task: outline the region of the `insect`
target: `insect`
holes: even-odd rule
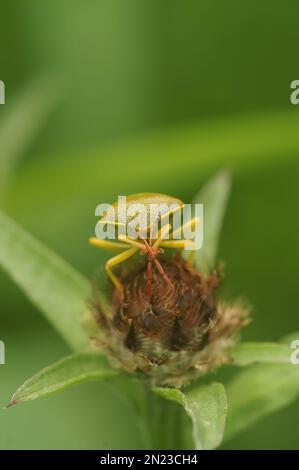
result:
[[[152,290],[152,274],[153,263],[171,290],[174,289],[171,281],[166,274],[157,256],[164,252],[163,248],[177,248],[182,250],[189,246],[191,249],[188,262],[192,265],[192,258],[194,246],[194,242],[190,239],[178,239],[177,235],[188,227],[193,228],[197,226],[200,218],[192,217],[189,221],[174,228],[173,219],[174,214],[184,208],[184,203],[180,200],[174,197],[162,194],[152,193],[140,193],[133,195],[127,196],[125,206],[127,215],[124,222],[118,220],[119,210],[118,203],[114,203],[103,215],[99,223],[105,226],[113,226],[117,231],[116,240],[110,240],[93,237],[89,239],[90,244],[96,247],[119,252],[119,253],[111,258],[106,262],[105,269],[108,275],[115,286],[119,290],[121,302],[124,300],[124,287],[120,280],[115,274],[111,268],[122,263],[139,252],[142,255],[147,255],[148,291],[148,296],[151,300]],[[139,234],[138,238],[127,235],[127,230],[120,230],[121,228],[127,229],[134,220],[135,208],[141,206],[145,208],[145,221],[142,227],[139,227]],[[159,211],[152,217],[152,207],[159,207]]]

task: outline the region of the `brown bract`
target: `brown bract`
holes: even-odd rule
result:
[[[113,292],[111,309],[105,313],[95,304],[95,313],[99,326],[99,335],[96,343],[105,349],[114,364],[132,373],[140,373],[150,377],[155,384],[163,384],[179,386],[223,363],[228,362],[228,354],[236,339],[236,334],[248,321],[248,312],[241,303],[229,305],[217,301],[216,294],[220,279],[216,273],[207,277],[189,267],[181,256],[174,258],[161,258],[163,268],[174,288],[170,288],[157,269],[153,269],[152,294],[148,299],[147,270],[146,264],[122,276],[122,282],[125,287],[124,303],[120,304],[117,289]]]

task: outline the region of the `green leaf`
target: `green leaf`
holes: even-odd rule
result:
[[[283,363],[290,364],[290,350],[289,346],[285,344],[275,343],[265,343],[249,342],[247,343],[241,343],[237,344],[235,348],[231,351],[230,356],[234,364],[239,365],[249,365],[255,363],[276,363],[274,364]]]
[[[0,151],[0,197],[4,193],[15,168],[18,160],[24,153],[40,132],[45,121],[57,100],[58,92],[58,88],[52,80],[39,79],[24,89],[22,93],[11,103],[6,102],[5,109],[5,113],[0,122],[0,140],[1,144]]]
[[[239,373],[227,386],[228,404],[228,415],[225,439],[229,439],[241,431],[252,425],[260,419],[288,405],[299,396],[299,366],[288,364],[269,364],[254,366]]]
[[[228,405],[228,414],[227,427],[225,435],[225,439],[229,439],[241,431],[252,425],[263,417],[288,405],[298,397],[299,393],[299,365],[295,365],[291,363],[291,356],[294,351],[291,346],[292,341],[299,338],[299,333],[297,332],[284,336],[279,343],[247,343],[239,344],[232,352],[232,356],[239,365],[246,365],[252,362],[267,362],[270,364],[262,364],[256,365],[238,373],[227,385]]]
[[[43,369],[28,380],[15,392],[8,407],[19,403],[23,403],[29,401],[48,396],[65,389],[89,381],[102,380],[120,375],[118,371],[109,367],[105,359],[99,353],[91,352],[83,352],[66,357]]]
[[[82,320],[83,314],[86,309],[86,300],[89,294],[89,282],[57,255],[33,237],[8,217],[0,212],[0,265],[23,291],[32,302],[44,313],[47,318],[68,343],[71,347],[76,349],[86,347],[88,343],[88,339],[82,328]]]
[[[215,264],[221,230],[228,199],[231,187],[231,175],[226,171],[222,171],[217,174],[206,183],[195,198],[194,202],[197,203],[203,204],[203,245],[201,249],[195,252],[195,263],[198,269],[208,274]]]
[[[227,408],[227,403],[225,390],[222,384],[218,383],[213,383],[209,385],[203,385],[192,389],[184,394],[181,391],[174,388],[154,388],[154,392],[166,399],[174,401],[182,405],[191,419],[193,430],[193,438],[196,449],[213,449],[219,446],[222,440],[224,431]]]

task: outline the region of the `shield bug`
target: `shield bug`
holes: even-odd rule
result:
[[[159,254],[164,253],[164,248],[191,249],[188,263],[192,263],[192,255],[194,247],[194,241],[190,239],[182,239],[181,234],[188,228],[195,228],[199,223],[199,217],[192,217],[186,222],[182,222],[181,214],[185,205],[180,199],[167,195],[155,193],[141,193],[126,197],[123,206],[116,202],[103,212],[98,223],[103,227],[113,228],[113,240],[93,237],[89,241],[91,245],[105,249],[120,252],[106,262],[105,269],[112,282],[119,291],[121,302],[124,298],[124,287],[120,280],[111,269],[115,266],[121,264],[139,252],[142,255],[146,255],[148,260],[147,264],[148,282],[148,296],[150,300],[152,293],[152,269],[153,263],[171,290],[175,288],[158,260]]]

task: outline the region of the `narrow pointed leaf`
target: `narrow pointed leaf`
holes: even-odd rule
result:
[[[275,364],[282,363],[290,364],[290,349],[287,344],[273,343],[243,342],[245,343],[240,343],[231,351],[230,356],[234,364],[243,366],[244,365],[248,365],[256,363],[271,363]]]
[[[86,300],[89,294],[89,284],[86,279],[57,255],[37,240],[7,216],[0,212],[0,265],[23,291],[32,302],[36,305],[68,343],[71,347],[76,349],[86,347],[88,343],[88,339],[82,328],[82,320],[83,314],[86,309]]]
[[[299,393],[299,366],[288,364],[269,364],[253,366],[241,372],[227,385],[228,405],[228,415],[225,439],[229,439],[243,430],[252,425],[260,419],[286,406],[298,397]]]
[[[210,179],[204,186],[195,198],[194,202],[197,203],[203,204],[203,245],[201,249],[195,252],[195,263],[198,269],[208,274],[215,265],[220,235],[229,195],[231,187],[231,175],[226,171],[222,171]]]
[[[43,124],[57,101],[57,87],[52,80],[37,80],[29,86],[13,101],[7,101],[3,115],[0,122],[0,140],[1,144],[0,151],[0,197],[3,194],[15,169],[18,160],[24,153],[38,135],[41,129]]]
[[[85,352],[68,356],[43,369],[28,380],[19,388],[13,396],[8,407],[19,403],[23,403],[29,401],[48,396],[65,389],[88,381],[103,380],[117,376],[120,373],[115,369],[110,368],[104,357],[97,353],[91,352]]]
[[[193,438],[196,449],[213,449],[219,446],[223,438],[225,423],[227,408],[227,403],[225,390],[222,384],[218,383],[211,383],[213,384],[200,386],[189,391],[184,394],[179,390],[172,388],[155,388],[154,392],[168,400],[175,401],[184,407],[192,422],[193,432]]]

